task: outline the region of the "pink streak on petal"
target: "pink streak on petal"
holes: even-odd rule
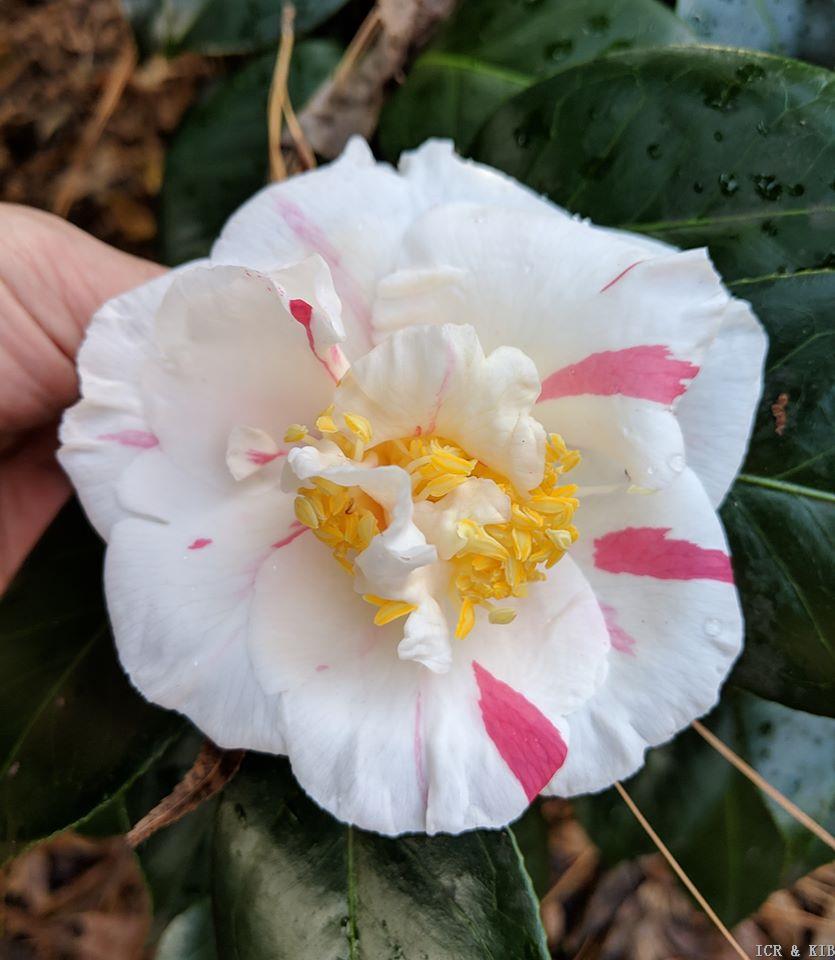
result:
[[[733,575],[729,557],[723,550],[704,548],[688,540],[666,539],[671,528],[630,527],[604,535],[594,541],[594,565],[599,569],[618,574],[625,573],[665,580],[681,580],[704,579],[733,584]]]
[[[334,382],[338,382],[339,378],[335,372],[330,361],[324,358],[317,352],[312,331],[312,320],[313,306],[304,300],[296,298],[289,301],[289,308],[292,316],[304,327],[306,333],[310,351],[323,367]],[[332,361],[335,356],[333,346],[329,352]]]
[[[208,538],[197,538],[189,545],[188,550],[200,550],[212,544],[214,539]]]
[[[555,371],[544,380],[538,402],[565,397],[587,394],[607,396],[620,395],[670,404],[687,389],[686,381],[692,380],[699,371],[699,367],[687,361],[675,359],[666,345],[644,345],[613,351],[605,351],[593,354],[576,363]]]
[[[306,532],[309,528],[295,520],[291,526],[291,532],[283,538],[272,544],[272,548],[279,549],[285,547],[291,543],[300,536]]]
[[[487,734],[522,787],[530,802],[537,796],[564,762],[567,755],[567,747],[558,730],[541,711],[516,690],[496,678],[474,660],[473,667],[480,694],[479,705]]]
[[[322,672],[326,671],[330,668],[328,664],[319,663],[315,668],[315,672]]]
[[[372,344],[373,327],[370,309],[360,286],[351,273],[344,267],[340,253],[330,241],[322,229],[310,219],[300,207],[288,198],[279,195],[275,197],[276,207],[280,216],[301,242],[319,254],[328,264],[340,297],[361,323],[369,344]]]
[[[422,726],[422,693],[418,691],[415,707],[413,739],[413,753],[417,780],[424,807],[426,806],[428,798],[428,786],[425,769],[424,750]]]
[[[610,606],[601,602],[599,606],[604,618],[605,624],[608,630],[612,647],[622,653],[635,656],[634,647],[637,642],[635,638],[621,627],[617,620],[617,610]]]
[[[245,456],[249,462],[257,466],[263,466],[282,456],[286,456],[287,451],[279,451],[274,453],[270,453],[252,448],[254,449],[247,449]]]
[[[135,429],[126,429],[114,433],[110,433],[99,435],[97,439],[105,441],[115,442],[125,446],[143,449],[150,449],[156,447],[159,443],[158,438],[152,433],[147,431]]]
[[[430,421],[427,427],[427,434],[433,433],[436,427],[436,422],[445,397],[448,391],[452,376],[456,365],[457,359],[456,355],[450,343],[446,341],[446,364],[444,374],[440,385],[435,395],[433,411],[430,417]],[[420,430],[420,426],[416,429]]]
[[[644,260],[639,260],[629,265],[610,281],[602,287],[599,293],[603,293],[612,287],[617,283],[635,267],[644,262]]]

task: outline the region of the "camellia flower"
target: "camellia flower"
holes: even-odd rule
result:
[[[108,604],[122,664],[145,697],[182,712],[221,746],[287,754],[304,790],[337,817],[383,833],[454,831],[509,823],[539,793],[565,795],[598,790],[638,769],[648,745],[660,744],[710,707],[741,645],[742,623],[726,543],[716,510],[741,463],[760,390],[765,338],[747,304],[729,297],[703,249],[679,253],[656,241],[583,223],[491,169],[460,161],[444,143],[431,142],[402,160],[399,172],[374,161],[364,142],[354,141],[334,164],[264,189],[231,218],[206,262],[188,265],[106,304],[94,318],[79,357],[83,398],[64,418],[61,457],[97,530],[108,540],[105,577]]]

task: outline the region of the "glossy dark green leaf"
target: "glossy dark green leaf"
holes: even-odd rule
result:
[[[563,72],[519,94],[497,110],[480,134],[473,150],[475,157],[508,172],[560,204],[595,221],[649,234],[683,247],[708,246],[715,263],[727,280],[820,267],[835,257],[835,77],[830,71],[760,53],[690,46],[613,54]]]
[[[0,603],[0,854],[9,855],[31,841],[85,819],[123,789],[159,754],[181,724],[181,719],[148,704],[133,690],[118,664],[106,620],[101,590],[102,546],[74,504],[67,508],[41,541]]]
[[[750,301],[768,331],[770,342],[763,395],[757,414],[750,450],[741,474],[721,510],[732,548],[735,576],[741,592],[746,622],[746,648],[733,676],[736,682],[759,694],[801,709],[835,716],[835,583],[831,574],[835,538],[835,446],[832,439],[835,420],[835,269],[813,273],[733,283],[733,293]]]
[[[714,750],[693,730],[681,734],[672,744],[649,752],[644,770],[625,784],[628,792],[700,890],[726,923],[733,924],[749,914],[772,892],[828,859],[828,848],[808,836]],[[831,783],[835,753],[835,721],[794,711],[727,688],[722,705],[707,722],[717,735],[812,815],[831,825],[833,817]],[[608,861],[615,862],[655,848],[615,790],[578,800],[576,810]]]
[[[217,953],[212,922],[210,901],[206,898],[195,903],[172,920],[161,937],[155,955],[155,960],[217,960]]]
[[[835,56],[835,11],[831,0],[678,0],[676,7],[678,14],[704,42],[732,46],[750,48],[792,56],[830,66]]]
[[[243,957],[249,960],[453,960],[546,960],[548,954],[538,917],[538,905],[510,831],[474,832],[458,836],[385,838],[340,824],[310,801],[293,780],[285,761],[249,756],[237,777],[222,794],[214,843],[214,912],[220,960]]]
[[[170,55],[186,50],[212,55],[236,54],[276,48],[280,34],[282,0],[122,0],[122,4],[133,25],[143,48],[149,51],[162,51]],[[309,32],[338,10],[347,0],[295,0],[295,30],[298,35]]]
[[[431,136],[451,137],[461,151],[466,151],[480,126],[502,102],[535,82],[611,50],[675,43],[684,44],[694,40],[690,30],[657,0],[540,0],[536,3],[502,0],[464,0],[435,40],[410,69],[407,81],[386,107],[380,123],[380,144],[387,158],[395,161],[403,149],[415,147]]]
[[[266,182],[268,166],[267,102],[275,55],[268,54],[258,58],[235,74],[219,82],[207,99],[190,111],[173,140],[167,155],[161,201],[160,234],[164,261],[172,265],[206,255],[228,216]],[[288,85],[292,101],[297,108],[303,105],[336,64],[340,55],[339,46],[329,41],[310,40],[297,46],[292,61]]]

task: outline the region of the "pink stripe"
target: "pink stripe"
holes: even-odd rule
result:
[[[272,548],[279,549],[288,545],[308,530],[308,527],[295,520],[291,526],[291,531],[287,536],[272,544]]]
[[[434,402],[434,406],[427,429],[427,434],[431,434],[435,431],[437,418],[439,414],[450,385],[452,375],[456,366],[457,357],[452,346],[448,340],[445,344],[446,350],[446,362],[444,374],[440,385],[436,393]],[[422,430],[419,425],[417,431]],[[420,436],[420,432],[414,435]]]
[[[315,668],[315,672],[322,672],[326,671],[330,668],[328,664],[320,663]]]
[[[598,293],[603,293],[612,287],[617,283],[634,268],[641,263],[646,262],[643,260],[639,260],[629,265],[610,281],[603,286]]]
[[[254,465],[259,466],[263,466],[273,461],[278,458],[286,455],[286,451],[279,451],[274,453],[270,453],[252,448],[247,450],[245,455],[247,460]]]
[[[373,327],[370,310],[360,286],[349,271],[344,267],[340,253],[330,241],[322,229],[311,220],[297,204],[282,195],[276,195],[275,202],[278,212],[288,226],[300,241],[322,256],[330,269],[341,299],[351,310],[363,327],[368,343],[372,344]]]
[[[543,713],[520,693],[491,674],[474,660],[473,667],[480,694],[479,705],[485,729],[507,765],[522,787],[530,802],[537,796],[564,762],[567,754],[567,747],[559,732]]]
[[[428,798],[428,786],[425,769],[422,727],[422,692],[418,691],[415,707],[413,738],[413,753],[417,780],[424,807],[426,806]]]
[[[666,539],[671,528],[630,527],[604,535],[594,541],[594,565],[599,569],[618,574],[625,573],[665,580],[681,580],[704,579],[728,583],[733,583],[733,575],[729,557],[725,552],[717,549],[706,549],[688,540]]]
[[[600,601],[599,606],[604,618],[605,624],[608,630],[612,647],[622,653],[634,656],[634,647],[636,643],[635,638],[621,627],[617,620],[617,611],[612,607]]]
[[[317,352],[312,331],[312,305],[305,300],[296,298],[289,301],[289,308],[292,316],[304,327],[308,341],[309,349],[331,378],[336,383],[339,379],[332,366],[332,362],[340,357],[333,346],[330,350],[331,363]]]
[[[620,395],[670,404],[687,389],[686,381],[692,380],[699,371],[699,367],[687,361],[675,359],[666,345],[644,345],[613,351],[605,351],[593,354],[576,363],[555,371],[544,380],[538,402],[586,394],[609,396]]]
[[[213,543],[213,539],[209,538],[197,538],[189,545],[188,550],[199,550],[205,548]]]
[[[115,433],[110,433],[99,435],[97,439],[105,441],[109,441],[118,443],[124,446],[146,449],[151,449],[159,444],[158,438],[152,433],[147,431],[135,429],[126,429]]]

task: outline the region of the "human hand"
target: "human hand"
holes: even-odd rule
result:
[[[45,212],[16,205],[0,204],[0,593],[6,587],[13,574],[70,493],[70,485],[54,457],[57,441],[57,424],[62,412],[77,396],[75,356],[90,317],[104,301],[163,272],[163,267],[111,248],[63,220]]]

